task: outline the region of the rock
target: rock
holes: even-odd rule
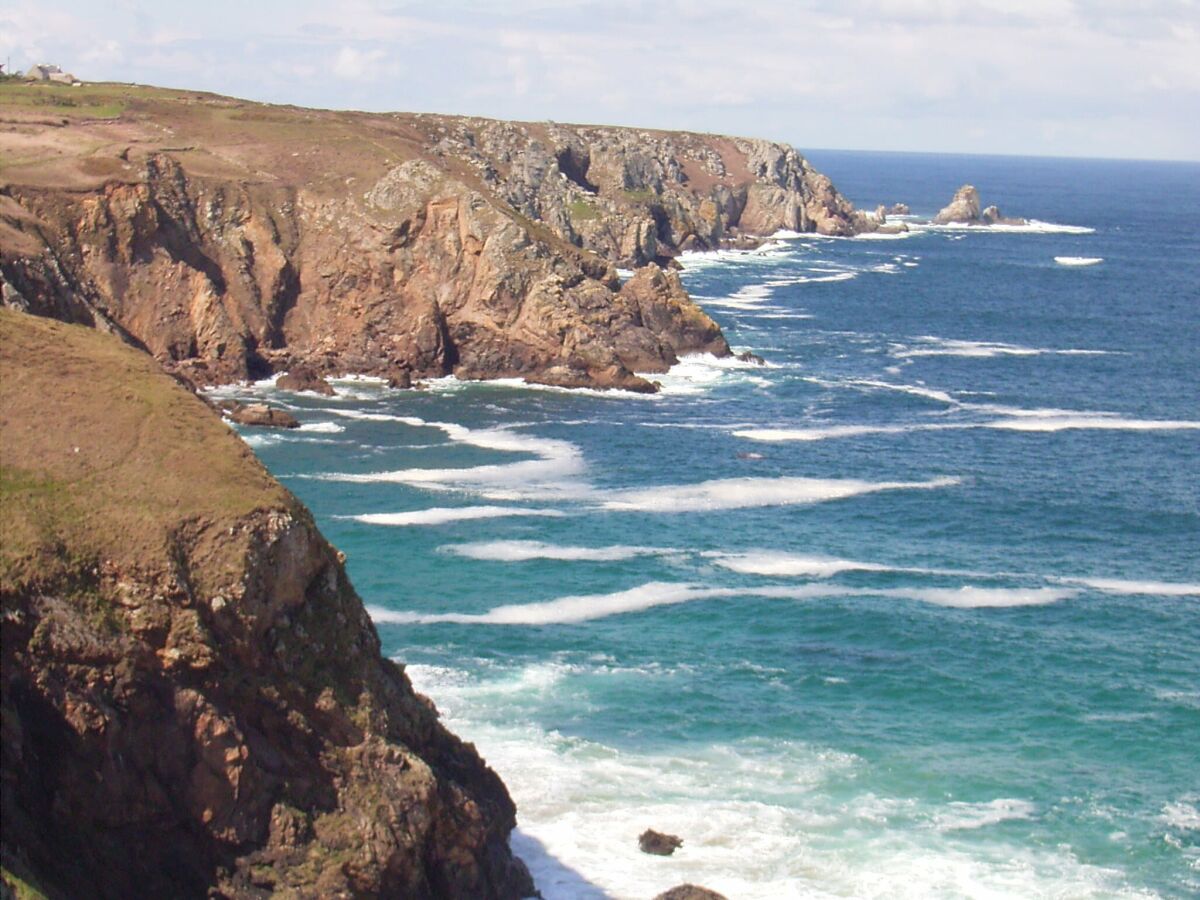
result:
[[[639,836],[638,844],[641,851],[648,854],[664,856],[671,856],[676,849],[682,846],[683,842],[679,837],[648,829]]]
[[[4,618],[0,691],[0,809],[5,870],[19,859],[21,876],[51,897],[405,897],[513,900],[536,892],[527,871],[508,849],[516,811],[502,783],[475,751],[444,728],[431,701],[415,693],[402,667],[383,657],[379,638],[338,557],[301,503],[280,485],[201,400],[167,377],[151,357],[93,330],[0,308],[0,421],[4,422],[4,464],[28,481],[6,484],[0,534]],[[69,482],[71,495],[27,486]]]
[[[723,352],[724,337],[677,283],[622,288],[613,267],[674,268],[680,250],[755,244],[779,229],[840,235],[887,227],[858,211],[792,147],[766,141],[676,132],[503,122],[455,117],[323,112],[321,131],[310,128],[311,110],[272,109],[286,140],[265,132],[249,145],[223,115],[228,99],[151,97],[120,141],[95,154],[89,129],[70,124],[56,131],[55,142],[89,163],[68,173],[24,167],[7,173],[0,205],[0,302],[43,315],[117,332],[199,386],[261,377],[286,368],[280,387],[326,392],[318,372],[353,371],[390,378],[403,367],[412,379],[455,375],[467,379],[533,377],[565,367],[595,388],[617,366],[632,372],[664,372],[681,353]],[[266,157],[282,160],[270,180],[259,176]],[[212,157],[224,160],[220,171],[198,161]]]
[[[405,368],[395,369],[388,379],[387,383],[390,388],[408,390],[414,387],[411,371]]]
[[[880,203],[876,208],[873,215],[875,220],[880,224],[886,223],[887,215],[887,209]]]
[[[653,900],[726,900],[725,896],[709,889],[691,884],[685,883],[672,888],[656,896]]]
[[[759,355],[747,350],[737,354],[736,359],[743,362],[746,362],[761,366],[765,366],[765,359]]]
[[[1003,216],[997,206],[992,205],[985,208],[981,214],[981,221],[986,224],[992,225],[996,224],[1005,225],[1024,225],[1028,224],[1027,220],[1019,218],[1011,218]]]
[[[332,386],[313,369],[309,366],[299,365],[291,368],[276,380],[275,385],[279,389],[297,392],[311,392],[326,396],[334,396],[335,392]]]
[[[887,211],[889,215],[910,215],[910,209],[908,205],[901,202],[896,202]]]
[[[960,187],[949,204],[940,211],[933,219],[934,224],[971,224],[979,222],[981,209],[979,194],[974,186],[968,184]]]
[[[224,411],[228,417],[238,424],[243,425],[292,429],[300,427],[300,423],[296,418],[286,411],[271,407],[264,403],[253,403],[243,404],[234,402],[223,406]]]

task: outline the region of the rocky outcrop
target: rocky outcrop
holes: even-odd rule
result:
[[[0,530],[0,602],[3,616],[0,800],[3,867],[55,897],[313,897],[516,898],[532,893],[532,881],[507,846],[516,815],[505,788],[474,750],[445,730],[429,700],[415,693],[401,667],[381,657],[379,640],[335,550],[320,536],[308,512],[263,469],[243,443],[196,397],[166,376],[149,357],[95,331],[0,309],[0,423],[4,432]]]
[[[640,835],[638,840],[639,848],[642,852],[653,855],[670,856],[677,849],[683,845],[682,839],[674,835],[658,832],[652,829],[648,829]]]
[[[197,384],[225,382],[307,367],[317,376],[357,372],[399,380],[454,374],[462,378],[525,377],[534,380],[651,390],[652,383],[633,374],[663,372],[683,353],[727,351],[718,328],[687,296],[678,279],[658,271],[684,250],[740,244],[779,229],[846,235],[880,226],[856,210],[792,148],[767,142],[703,135],[416,115],[376,115],[267,107],[224,98],[123,88],[127,114],[111,124],[65,119],[54,128],[53,142],[71,152],[6,168],[0,179],[0,289],[5,305],[113,331]],[[31,121],[20,129],[22,146],[50,139],[48,125]],[[650,269],[622,287],[614,266]],[[0,130],[0,145],[17,134]]]
[[[242,425],[291,429],[299,428],[300,422],[293,416],[284,410],[271,407],[264,403],[242,403],[231,401],[220,405],[221,412],[234,422]]]
[[[967,184],[959,188],[949,204],[940,211],[932,221],[937,224],[992,225],[996,224],[1013,225],[1026,225],[1028,220],[1003,217],[997,207],[993,205],[981,210],[980,195],[974,186]]]
[[[310,392],[325,396],[333,396],[335,392],[331,385],[311,368],[306,366],[298,366],[292,368],[277,378],[275,385],[279,389],[297,392]]]

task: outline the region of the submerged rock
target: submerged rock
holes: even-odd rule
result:
[[[641,851],[648,854],[666,856],[672,855],[674,851],[683,845],[682,839],[677,836],[658,832],[652,829],[648,829],[639,836],[638,844]]]

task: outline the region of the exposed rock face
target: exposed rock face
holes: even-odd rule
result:
[[[275,383],[277,388],[290,391],[301,392],[311,392],[326,396],[333,396],[335,392],[331,385],[311,368],[306,366],[298,366],[290,369],[278,378]]]
[[[934,224],[970,224],[980,221],[981,207],[979,193],[973,185],[967,184],[959,188],[949,204],[940,211],[933,219]]]
[[[666,856],[672,855],[674,851],[683,845],[683,841],[677,836],[658,832],[652,829],[648,829],[639,836],[639,849],[643,852],[648,854]]]
[[[786,229],[844,235],[878,227],[875,220],[858,212],[793,149],[773,143],[702,135],[415,115],[373,115],[266,107],[223,98],[125,88],[126,115],[112,123],[31,124],[0,132],[0,141],[51,142],[58,151],[46,161],[6,167],[0,182],[0,291],[4,304],[118,333],[196,383],[224,382],[307,366],[317,375],[355,371],[391,378],[402,370],[417,378],[453,373],[466,379],[510,376],[647,390],[653,387],[632,372],[662,372],[688,351],[728,352],[717,326],[690,301],[676,277],[653,273],[622,287],[612,266],[652,267],[687,249],[709,249]]]
[[[271,893],[299,897],[509,898],[531,893],[529,875],[507,848],[515,811],[504,787],[473,749],[443,729],[430,702],[414,692],[401,667],[381,658],[379,641],[334,549],[318,533],[307,510],[274,480],[202,401],[164,375],[154,361],[108,335],[0,309],[0,419],[4,434],[3,514],[0,518],[0,597],[3,612],[0,804],[4,863],[59,897],[261,897]]]
[[[246,403],[231,402],[221,404],[221,411],[235,422],[242,425],[291,429],[297,428],[301,425],[298,420],[287,411],[271,407],[264,403]]]
[[[971,185],[963,185],[956,193],[951,202],[938,213],[932,221],[937,224],[991,225],[995,224],[1014,225],[1028,224],[1026,219],[1004,217],[994,204],[981,211],[981,201],[977,189]]]

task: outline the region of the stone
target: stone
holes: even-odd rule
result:
[[[949,204],[941,210],[933,219],[934,224],[971,224],[979,222],[981,210],[979,193],[973,185],[967,184],[959,188]]]
[[[246,404],[230,403],[224,410],[226,415],[235,422],[242,425],[291,429],[300,428],[300,423],[296,418],[286,411],[271,407],[264,403],[250,403]]]
[[[653,855],[668,856],[672,855],[674,851],[683,845],[682,839],[673,835],[658,832],[652,829],[648,829],[639,836],[638,842],[639,848],[642,852]]]
[[[728,900],[725,896],[709,889],[688,883],[684,883],[657,895],[653,900]]]
[[[335,392],[332,386],[311,367],[304,365],[298,365],[288,369],[288,371],[278,377],[274,385],[279,389],[297,392],[311,392],[326,396],[334,396]]]

